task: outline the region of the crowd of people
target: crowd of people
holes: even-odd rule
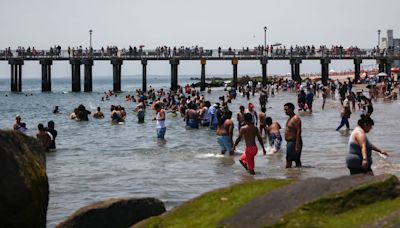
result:
[[[284,138],[286,143],[286,168],[291,168],[294,162],[296,167],[302,167],[301,156],[303,146],[302,133],[302,122],[300,116],[295,113],[296,109],[300,112],[312,114],[314,98],[322,97],[322,109],[324,109],[326,99],[330,97],[334,98],[338,94],[340,99],[341,107],[340,113],[341,119],[340,124],[336,130],[340,130],[345,125],[348,131],[350,128],[348,119],[352,113],[358,109],[362,114],[357,126],[351,134],[349,144],[349,154],[346,161],[351,174],[372,172],[371,167],[372,162],[371,151],[374,150],[386,157],[388,153],[380,149],[368,141],[366,135],[371,129],[374,123],[372,119],[374,97],[368,98],[363,91],[353,91],[353,81],[349,79],[345,82],[330,80],[326,86],[316,81],[306,80],[302,83],[297,83],[291,80],[280,79],[265,86],[258,82],[250,79],[247,83],[238,88],[238,93],[249,100],[250,96],[259,97],[260,109],[259,114],[255,109],[255,105],[249,101],[246,105],[240,105],[239,109],[235,116],[237,121],[238,137],[234,140],[235,122],[233,118],[233,110],[228,107],[237,97],[236,88],[226,89],[226,93],[215,101],[208,101],[205,94],[201,94],[199,90],[191,86],[179,87],[178,91],[167,91],[163,89],[156,90],[150,86],[147,92],[136,90],[133,95],[125,95],[125,101],[138,103],[132,111],[137,115],[138,123],[144,123],[147,108],[155,111],[154,121],[155,121],[157,138],[164,139],[167,131],[166,119],[168,111],[174,117],[180,116],[184,121],[186,126],[191,129],[208,128],[216,133],[216,140],[220,147],[221,154],[234,155],[237,147],[243,138],[245,142],[245,150],[239,161],[250,174],[255,174],[254,167],[254,158],[258,151],[256,139],[259,143],[265,155],[266,153],[263,136],[268,140],[269,148],[274,153],[280,151]],[[297,107],[292,103],[287,103],[283,105],[284,112],[288,117],[285,127],[284,137],[280,134],[281,124],[266,115],[266,106],[268,99],[274,97],[278,90],[290,91],[297,94],[298,102]],[[53,121],[49,121],[46,129],[41,123],[38,127],[37,138],[47,150],[55,149],[55,139],[57,135]],[[105,118],[99,106],[93,114],[81,104],[69,115],[70,119],[80,121],[89,121],[91,114],[95,120]],[[127,114],[125,108],[120,105],[111,105],[110,112],[110,121],[115,124],[124,124]],[[378,88],[384,88],[380,97],[386,99],[385,92],[390,85],[391,91],[399,85],[386,79]],[[21,116],[17,115],[12,129],[25,133],[27,129],[25,123],[21,122]],[[112,97],[118,97],[111,90],[105,93],[100,101],[108,100]],[[59,112],[58,105],[52,110],[55,114]],[[394,95],[391,99],[397,99]]]

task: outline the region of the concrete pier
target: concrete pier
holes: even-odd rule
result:
[[[260,61],[260,62],[262,66],[262,84],[264,87],[267,83],[267,65],[268,61],[267,56],[266,58],[265,56],[261,58]]]
[[[359,81],[360,77],[360,71],[362,60],[363,59],[357,58],[354,59],[355,68],[354,73],[355,71],[355,82],[357,83]]]
[[[233,58],[231,62],[232,62],[233,68],[233,74],[232,87],[235,87],[233,88],[237,89],[238,81],[238,70],[237,66],[238,64],[238,60],[237,58]]]
[[[205,91],[205,80],[206,82],[205,71],[206,59],[204,58],[202,58],[200,62],[201,62],[201,76],[200,87],[200,91]]]
[[[93,59],[83,59],[82,62],[84,65],[84,92],[92,92],[93,90],[92,75]]]
[[[321,64],[321,72],[322,84],[326,86],[328,84],[329,76],[329,64],[331,63],[331,59],[329,58],[324,58],[320,60]]]
[[[11,66],[11,91],[14,92],[21,92],[22,90],[22,65],[24,65],[24,60],[22,59],[11,59],[10,58],[9,63]]]
[[[178,71],[179,59],[177,59],[173,58],[175,59],[170,59],[171,69],[171,90],[176,91],[177,91],[178,87]]]
[[[70,59],[71,68],[72,74],[72,92],[80,92],[81,90],[81,81],[80,77],[81,71],[80,67],[82,63],[80,59]]]
[[[111,63],[113,66],[113,91],[116,92],[121,92],[121,70],[123,62],[122,59],[117,58],[113,58],[112,60],[111,58]]]
[[[42,92],[47,92],[51,91],[51,66],[53,61],[50,59],[42,59],[39,61],[42,67],[42,82],[41,84]]]
[[[143,59],[141,60],[142,68],[142,91],[145,92],[147,91],[147,59]]]

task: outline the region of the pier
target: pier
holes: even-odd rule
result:
[[[391,68],[394,60],[400,60],[400,51],[384,51],[373,49],[334,50],[325,48],[317,49],[278,49],[271,51],[260,49],[248,50],[250,49],[224,49],[168,50],[162,50],[156,49],[152,50],[136,49],[131,49],[127,50],[123,49],[118,51],[90,50],[61,50],[57,53],[52,51],[42,50],[31,52],[23,52],[15,50],[10,50],[0,51],[0,61],[7,61],[11,67],[11,92],[22,92],[22,67],[25,61],[39,61],[42,67],[42,92],[47,92],[51,91],[51,68],[53,61],[69,61],[71,68],[71,88],[73,92],[81,92],[81,65],[84,65],[84,92],[92,92],[92,68],[96,61],[109,61],[113,68],[113,92],[121,92],[121,70],[125,61],[127,65],[131,61],[140,61],[142,65],[142,90],[147,92],[147,65],[149,61],[169,61],[171,68],[171,90],[178,90],[178,69],[181,61],[199,61],[201,79],[200,90],[205,91],[206,72],[205,74],[206,64],[209,61],[221,61],[226,60],[231,61],[233,69],[232,80],[232,86],[237,88],[238,76],[238,66],[241,61],[260,61],[261,67],[262,83],[264,86],[267,82],[267,66],[270,61],[288,61],[291,67],[291,79],[297,81],[301,81],[300,75],[301,63],[306,60],[319,61],[321,65],[321,78],[324,85],[328,84],[329,78],[329,65],[332,60],[352,60],[354,64],[355,79],[358,80],[360,73],[360,68],[363,60],[376,60],[379,67],[379,72],[384,72],[391,76]]]

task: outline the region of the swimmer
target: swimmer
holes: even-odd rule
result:
[[[56,105],[54,111],[53,109],[53,114],[58,114],[59,112],[59,107],[57,106]]]
[[[221,154],[226,154],[224,153],[228,151],[230,155],[234,155],[234,150],[232,149],[233,141],[233,134],[234,124],[232,120],[231,119],[232,115],[232,111],[228,111],[222,116],[221,120],[219,120],[217,129],[216,133],[217,137],[217,142],[219,143],[221,150]]]
[[[46,129],[46,130],[50,135],[51,133],[51,144],[49,148],[50,149],[54,149],[52,150],[56,149],[56,146],[55,139],[57,136],[57,131],[54,129],[55,127],[54,121],[49,121],[47,125],[48,125]]]
[[[264,155],[266,154],[266,151],[264,146],[263,141],[258,129],[253,123],[253,117],[250,113],[246,113],[244,116],[245,121],[246,125],[241,128],[239,134],[239,135],[235,142],[233,149],[235,152],[237,146],[240,142],[243,136],[245,139],[246,146],[245,153],[240,157],[239,161],[243,166],[246,170],[248,170],[251,175],[255,175],[254,169],[255,165],[254,162],[254,158],[257,154],[258,150],[256,143],[255,138],[257,138],[262,147]]]
[[[26,125],[24,122],[21,122],[21,116],[19,115],[17,115],[15,119],[15,121],[13,125],[13,129],[20,132],[25,134],[27,130]]]
[[[46,151],[49,151],[50,147],[52,143],[52,135],[46,131],[43,125],[44,124],[38,124],[38,134],[37,132],[36,136],[42,146],[44,147]]]
[[[97,107],[97,111],[93,114],[93,118],[97,119],[101,119],[104,118],[104,115],[101,111],[100,107]]]
[[[78,120],[77,115],[79,111],[78,108],[75,108],[73,112],[69,115],[69,118],[72,120]]]
[[[281,127],[279,123],[277,122],[273,122],[272,119],[273,118],[267,117],[266,120],[267,129],[266,127],[266,133],[268,137],[270,147],[274,149],[274,152],[276,152],[280,150],[281,148],[282,138],[280,132]]]

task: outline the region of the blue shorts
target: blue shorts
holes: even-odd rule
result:
[[[273,133],[269,135],[269,145],[272,147],[277,148],[275,149],[280,150],[282,141],[282,137],[281,137],[280,133]]]
[[[164,139],[164,136],[166,131],[166,127],[162,128],[157,128],[157,138]]]
[[[188,126],[191,128],[199,128],[199,123],[197,121],[190,119],[188,121]]]
[[[222,153],[227,152],[225,151],[232,152],[232,146],[231,141],[229,136],[225,135],[221,136],[217,136],[217,142],[219,143],[221,150]]]

